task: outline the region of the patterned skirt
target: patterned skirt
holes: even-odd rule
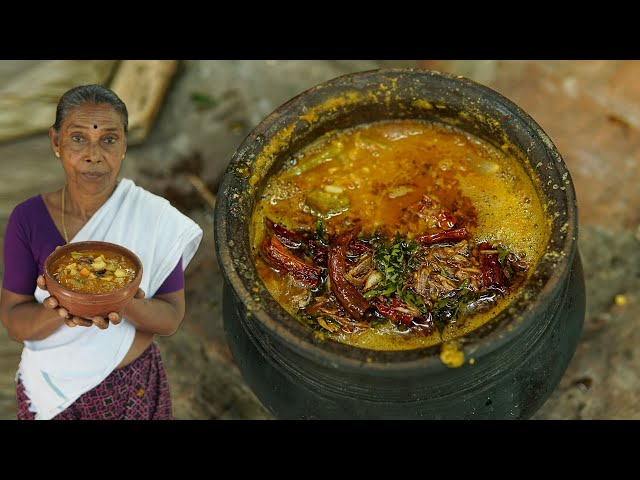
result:
[[[114,370],[103,382],[81,396],[65,410],[53,418],[53,420],[172,420],[172,405],[168,381],[157,343],[154,341],[137,359],[122,368]],[[29,410],[29,399],[21,382],[17,382],[17,415],[19,420],[34,420],[35,414]]]

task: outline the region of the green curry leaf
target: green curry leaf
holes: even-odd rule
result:
[[[365,297],[383,296],[388,297],[394,295],[409,305],[420,310],[421,312],[426,313],[426,307],[420,297],[411,290],[403,287],[408,273],[418,268],[420,262],[414,257],[419,245],[414,241],[406,242],[397,231],[395,237],[389,244],[383,241],[375,242],[373,258],[376,269],[383,275],[383,279],[379,282],[375,288],[365,293]]]

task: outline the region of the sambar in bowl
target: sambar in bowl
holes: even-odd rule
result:
[[[118,244],[100,241],[81,241],[67,244],[57,249],[49,255],[44,264],[44,275],[49,293],[58,300],[59,305],[67,309],[70,314],[80,317],[90,319],[96,316],[106,317],[110,312],[117,312],[137,293],[142,277],[143,269],[141,261],[132,251]]]
[[[584,317],[584,283],[577,245],[577,206],[571,178],[563,159],[547,135],[526,112],[495,91],[463,77],[419,69],[384,69],[345,75],[303,92],[266,117],[236,150],[220,186],[215,217],[216,248],[225,279],[224,322],[231,351],[247,381],[263,404],[279,418],[359,419],[528,418],[540,407],[560,380],[577,345]]]

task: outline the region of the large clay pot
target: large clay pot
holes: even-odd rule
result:
[[[242,374],[261,402],[279,419],[504,419],[528,418],[542,405],[559,382],[577,346],[583,324],[585,304],[583,273],[577,247],[577,210],[575,192],[565,163],[551,140],[527,113],[498,93],[469,79],[432,71],[408,69],[386,69],[346,75],[314,87],[287,102],[262,121],[237,149],[220,185],[215,214],[216,249],[225,279],[224,322],[229,345]],[[252,209],[267,179],[294,153],[328,131],[379,120],[404,118],[434,120],[459,127],[513,153],[531,176],[539,179],[541,200],[546,204],[553,225],[547,250],[517,298],[490,323],[463,338],[464,357],[475,361],[450,369],[439,360],[439,347],[390,352],[362,349],[331,341],[318,341],[312,332],[289,315],[269,294],[258,275],[250,254],[249,225]]]

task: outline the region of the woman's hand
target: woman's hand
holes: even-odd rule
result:
[[[70,318],[79,318],[70,316],[69,312],[63,307],[59,307],[58,301],[54,296],[50,296],[43,300],[43,306],[48,309],[53,310],[57,310],[57,314],[64,319],[66,324],[69,325]],[[37,278],[37,286],[41,289],[47,291],[46,283],[45,279],[43,275],[39,275]],[[91,323],[89,321],[88,327]]]
[[[103,329],[107,329],[110,323],[115,325],[119,324],[122,320],[123,316],[122,312],[110,312],[106,318],[100,317],[99,316],[93,317],[88,325],[81,325],[84,326],[89,326],[94,323],[98,328]],[[136,299],[143,299],[145,296],[145,292],[139,287],[133,298]]]
[[[107,329],[110,323],[116,325],[120,323],[123,317],[121,312],[110,312],[106,318],[97,316],[90,319],[74,316],[69,313],[67,309],[59,306],[58,301],[55,297],[49,295],[43,302],[44,307],[51,310],[57,310],[58,315],[63,318],[66,325],[70,327],[82,326],[89,327],[95,324],[99,329]],[[47,290],[44,276],[40,275],[37,278],[37,286],[43,290]],[[139,299],[144,298],[145,294],[143,290],[139,288],[133,298]]]

